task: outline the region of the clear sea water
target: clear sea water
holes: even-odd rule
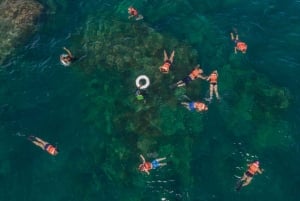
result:
[[[299,133],[300,117],[299,75],[300,71],[300,0],[263,0],[257,1],[231,0],[148,0],[125,1],[113,0],[39,0],[45,8],[37,26],[37,30],[0,68],[0,201],[91,201],[102,200],[135,201],[176,200],[206,201],[213,200],[299,201],[300,182],[299,169],[300,137]],[[175,65],[170,74],[162,77],[156,67],[151,71],[144,69],[134,70],[134,66],[127,66],[127,70],[119,70],[108,65],[105,59],[108,50],[93,52],[93,47],[102,33],[100,27],[111,23],[115,29],[110,30],[108,43],[114,40],[127,40],[122,24],[138,30],[138,26],[145,26],[167,38],[172,38],[178,42],[165,47],[168,52],[184,45],[197,52],[196,59],[188,67],[178,66],[181,52],[176,52]],[[169,90],[168,85],[184,77],[197,62],[202,65],[206,74],[217,68],[220,74],[219,91],[222,97],[221,102],[212,101],[206,114],[191,113],[180,106],[180,100],[177,95],[183,93],[195,100],[202,100],[207,94],[207,84],[202,81],[196,81],[184,90]],[[236,182],[246,169],[246,163],[256,159],[260,160],[264,173],[255,177],[250,185],[238,192],[234,190]],[[135,77],[145,71],[152,81],[146,103],[137,102],[134,97]],[[167,156],[167,166],[153,171],[148,176],[138,172],[139,154],[143,154],[148,160],[158,157]],[[30,143],[23,135],[36,135],[58,146],[60,150],[58,157],[52,157]],[[241,39],[247,42],[249,49],[246,55],[234,55],[229,35],[233,28],[237,29]],[[58,59],[64,45],[80,58],[70,68],[62,67]],[[127,8],[133,4],[144,16],[143,22],[127,21]],[[143,55],[139,58],[148,57],[162,62],[162,47],[161,54]],[[101,64],[97,55],[105,58]]]

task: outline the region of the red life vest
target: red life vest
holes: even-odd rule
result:
[[[199,69],[195,69],[189,74],[191,75],[189,75],[192,80],[193,80],[199,76],[199,74],[203,71]]]
[[[146,162],[142,164],[140,164],[139,169],[141,171],[150,171],[152,168],[152,164],[150,162]]]
[[[57,153],[56,148],[53,146],[52,145],[48,145],[46,149],[47,152],[52,155],[56,155]]]
[[[169,71],[169,69],[171,65],[171,63],[167,61],[168,62],[166,62],[160,67],[160,71],[166,73],[170,72]]]
[[[128,7],[128,12],[129,14],[134,16],[138,16],[138,14],[137,10],[131,7],[129,9]]]
[[[205,104],[201,102],[195,102],[194,104],[194,108],[199,111],[203,111],[208,109],[207,108]]]
[[[247,44],[243,42],[237,42],[236,47],[237,49],[243,52],[245,52],[247,49]]]
[[[259,169],[259,165],[257,163],[253,163],[249,166],[248,171],[248,172],[254,175],[256,174]]]
[[[209,80],[210,78],[210,83],[212,84],[216,84],[217,83],[217,79],[218,77],[217,73],[213,73],[211,74]]]

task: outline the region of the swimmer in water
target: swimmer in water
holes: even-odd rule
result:
[[[235,44],[234,51],[236,55],[237,53],[237,51],[241,51],[244,55],[246,53],[247,49],[247,45],[246,43],[239,40],[239,37],[237,32],[235,28],[234,31],[235,29],[235,35],[234,33],[230,33],[231,37],[231,39],[234,43]]]
[[[165,50],[164,51],[164,64],[159,68],[162,73],[168,73],[171,66],[174,60],[175,51],[173,50],[169,58]]]
[[[135,18],[135,20],[139,20],[143,19],[143,16],[139,14],[137,10],[131,6],[128,8],[128,15],[129,13],[128,19]]]
[[[252,163],[247,165],[248,166],[248,170],[244,173],[243,177],[240,179],[236,188],[237,192],[238,191],[243,187],[249,185],[253,178],[257,173],[262,174],[263,170],[264,169],[260,169],[260,166],[259,161],[256,161]]]
[[[56,156],[58,153],[58,151],[57,147],[56,147],[41,139],[37,137],[33,136],[29,136],[28,139],[29,140],[34,144],[42,149],[51,155]]]
[[[190,74],[181,80],[179,81],[175,84],[171,86],[171,88],[178,87],[186,86],[188,84],[192,81],[198,78],[204,79],[208,78],[202,75],[203,71],[200,67],[199,63],[198,65],[194,67],[194,68],[190,73]]]
[[[60,60],[63,65],[65,66],[69,66],[71,63],[71,62],[75,60],[75,58],[72,54],[70,50],[65,47],[62,48],[67,52],[67,54],[63,54],[60,56]]]
[[[142,160],[142,164],[139,165],[139,170],[143,172],[145,172],[149,175],[150,174],[150,170],[167,165],[167,163],[160,163],[161,161],[166,159],[165,157],[156,159],[151,162],[147,162],[143,156],[141,154],[140,157]]]

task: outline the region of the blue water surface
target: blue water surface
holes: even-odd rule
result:
[[[300,197],[299,191],[300,179],[298,175],[300,145],[299,141],[300,105],[299,87],[300,59],[300,1],[295,0],[281,1],[262,0],[258,1],[232,0],[223,1],[189,0],[136,1],[106,0],[39,0],[44,7],[44,12],[37,23],[37,31],[8,59],[0,70],[0,199],[6,201],[111,200],[133,201],[176,200],[206,201],[211,200],[274,200],[297,201]],[[155,94],[161,89],[153,89],[150,97],[161,97],[157,103],[150,98],[146,104],[137,103],[134,99],[135,82],[131,71],[111,70],[108,64],[95,62],[94,58],[103,52],[92,52],[89,47],[95,45],[98,41],[88,41],[90,36],[101,35],[100,26],[110,21],[127,24],[132,23],[133,28],[142,24],[167,37],[176,38],[178,45],[185,44],[198,52],[197,59],[207,74],[214,69],[227,69],[226,65],[236,66],[230,70],[249,72],[250,76],[231,77],[229,71],[223,70],[224,78],[220,72],[219,91],[222,97],[221,102],[214,101],[209,106],[209,111],[204,114],[191,113],[177,104],[168,105],[175,92],[171,91],[165,94]],[[276,110],[276,100],[267,100],[254,95],[253,102],[246,98],[243,84],[250,79],[255,83],[265,83],[257,86],[267,89],[280,88],[283,94],[274,97],[288,97],[288,107],[282,110]],[[237,181],[246,169],[246,163],[256,159],[260,160],[264,173],[255,177],[250,185],[238,192],[234,189]],[[168,166],[152,171],[150,177],[138,172],[139,154],[144,154],[148,160],[166,155]],[[145,135],[142,125],[136,133],[129,130],[137,126],[134,122],[143,122],[138,108],[152,107],[152,111],[163,111],[156,116],[153,112],[153,136]],[[53,157],[34,146],[26,139],[26,135],[36,135],[60,147],[59,156]],[[234,55],[229,33],[235,28],[239,31],[240,39],[247,42],[249,48],[246,55]],[[65,45],[79,58],[70,68],[60,65],[59,57]],[[206,85],[194,85],[186,90],[193,99],[202,99],[207,94]],[[127,8],[133,4],[145,18],[139,23],[127,20]],[[249,110],[257,107],[262,108],[255,118],[246,121]],[[227,88],[231,84],[221,84],[240,82],[233,88]],[[175,74],[174,82],[185,76]],[[260,132],[273,134],[256,136]],[[180,71],[188,73],[190,67]],[[162,59],[162,54],[153,56]],[[173,126],[175,133],[169,133]],[[133,118],[135,110],[138,118]],[[145,122],[146,129],[149,123]]]

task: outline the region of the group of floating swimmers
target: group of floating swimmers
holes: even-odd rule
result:
[[[260,168],[260,164],[259,161],[255,161],[247,165],[248,167],[247,171],[246,171],[238,182],[237,181],[236,190],[238,191],[244,186],[245,186],[249,185],[253,178],[257,173],[262,174],[263,170],[263,169]],[[152,162],[146,161],[144,157],[141,154],[140,157],[142,159],[142,163],[139,166],[139,170],[148,174],[149,176],[151,170],[167,165],[168,164],[164,162],[160,162],[166,159],[166,157],[154,159]]]
[[[203,70],[201,69],[199,64],[194,67],[194,68],[189,74],[179,81],[174,84],[170,86],[170,88],[181,87],[188,85],[190,82],[199,78],[208,81],[210,84],[210,97],[206,99],[209,103],[213,98],[214,93],[216,97],[219,101],[220,97],[218,91],[218,74],[217,70],[215,70],[208,76],[204,76],[203,74]],[[144,75],[142,75],[137,78],[136,83],[137,88],[136,92],[136,96],[138,100],[143,100],[143,96],[145,93],[145,89],[149,86],[150,82],[149,78]],[[196,102],[182,102],[181,104],[191,111],[203,112],[208,110],[208,106],[203,102],[198,101]],[[166,51],[164,50],[164,61],[163,65],[160,66],[159,69],[162,73],[169,73],[171,67],[173,63],[175,54],[175,53],[174,49],[169,57]],[[141,79],[142,80],[146,80],[144,85],[140,84]]]
[[[208,76],[204,76],[203,71],[198,63],[190,73],[181,80],[170,86],[170,88],[181,87],[185,86],[190,83],[190,82],[199,78],[208,81],[210,85],[209,90],[209,98],[205,99],[210,103],[213,98],[214,93],[216,97],[220,101],[220,97],[218,91],[218,74],[217,70],[212,71],[212,73]],[[244,186],[248,185],[251,181],[254,175],[258,174],[256,173],[262,174],[262,170],[259,165],[259,161],[255,161],[247,165],[248,167],[247,171],[243,175],[236,185],[236,190],[238,191]],[[160,162],[167,158],[161,158],[155,159],[151,162],[147,162],[144,157],[140,155],[142,162],[139,166],[139,170],[148,174],[150,174],[150,170],[156,169],[157,168],[168,164]],[[137,90],[136,91],[136,95],[138,100],[143,100],[144,90],[149,86],[150,82],[149,78],[144,75],[140,75],[136,81]],[[234,51],[235,55],[239,51],[245,54],[247,50],[247,44],[244,42],[239,40],[239,37],[236,29],[234,29],[234,33],[230,33],[231,40],[234,42]],[[197,101],[195,102],[182,102],[181,104],[186,108],[191,111],[203,112],[208,110],[208,106],[203,102]],[[171,53],[169,57],[167,53],[164,49],[164,63],[159,68],[160,72],[165,73],[169,73],[169,72],[174,60],[175,53],[174,49]],[[138,13],[138,11],[132,7],[128,8],[129,18],[133,17],[137,20],[143,19]],[[140,82],[142,79],[146,81],[145,85],[141,85]]]
[[[210,103],[213,98],[214,93],[218,101],[220,98],[218,91],[218,73],[216,69],[208,76],[203,76],[203,71],[198,63],[188,75],[181,80],[169,87],[173,88],[185,86],[194,80],[199,78],[207,81],[210,83],[209,92],[209,98],[204,99]],[[149,85],[150,81],[149,78],[144,75],[137,77],[136,83],[137,87],[136,92],[136,98],[139,100],[144,100],[145,90]],[[208,110],[208,107],[206,103],[202,101],[195,101],[190,102],[182,102],[181,104],[186,108],[191,111],[203,112]],[[239,37],[235,28],[234,30],[235,33],[230,33],[231,39],[235,43],[234,49],[235,55],[239,51],[246,54],[247,48],[247,44],[239,40]],[[163,73],[169,73],[169,72],[174,60],[175,53],[174,49],[171,53],[169,57],[167,53],[164,49],[164,61],[163,65],[158,68]],[[138,16],[138,11],[131,6],[128,11],[131,17]],[[139,83],[140,79],[145,80],[147,87],[145,87]],[[135,15],[131,14],[130,10],[134,10]],[[139,19],[138,17],[135,19]]]
[[[181,80],[170,86],[171,88],[187,86],[190,82],[199,78],[208,81],[210,84],[209,90],[210,92],[210,96],[207,100],[211,102],[214,93],[216,97],[219,101],[220,97],[218,91],[218,73],[216,69],[208,76],[203,76],[203,71],[200,67],[200,65],[196,65],[192,71],[185,77]],[[244,174],[237,184],[236,190],[240,190],[244,186],[248,185],[251,181],[254,175],[258,173],[261,174],[263,170],[259,167],[259,161],[255,161],[255,162],[248,164],[248,170]],[[146,161],[144,157],[140,155],[142,162],[139,166],[139,170],[148,174],[150,174],[150,170],[167,165],[167,163],[161,161],[167,159],[164,157],[155,159],[151,162]],[[34,144],[51,155],[56,156],[59,152],[57,147],[45,141],[40,138],[33,136],[29,136],[28,139]],[[149,86],[150,82],[149,78],[144,75],[138,77],[136,81],[137,88],[136,92],[136,96],[138,100],[143,100],[144,98],[145,89]],[[209,110],[207,106],[204,102],[196,101],[198,102],[182,102],[181,104],[189,110],[194,111],[201,112]],[[166,51],[164,49],[164,61],[163,65],[158,68],[163,73],[169,73],[171,67],[174,61],[175,51],[173,50],[169,58]],[[246,53],[247,49],[247,44],[239,40],[239,37],[236,30],[233,31],[236,33],[230,33],[231,39],[235,44],[234,49],[235,54],[239,51]],[[63,47],[67,54],[61,54],[60,59],[63,66],[68,66],[76,59],[68,48]],[[143,16],[139,14],[137,10],[131,6],[128,9],[129,19],[134,18],[135,20],[139,20],[143,19]],[[141,80],[145,80],[147,84],[141,85],[140,83]]]

